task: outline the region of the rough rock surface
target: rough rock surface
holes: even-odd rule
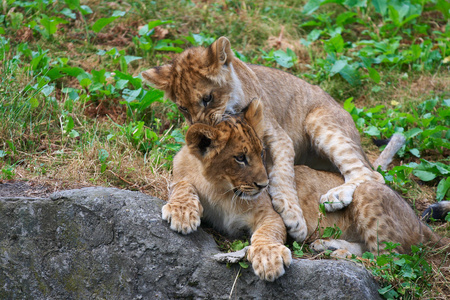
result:
[[[295,260],[284,276],[272,283],[260,281],[250,268],[240,270],[240,276],[236,278],[240,267],[235,265],[230,268],[211,259],[211,255],[219,252],[213,238],[202,230],[188,236],[184,236],[171,231],[166,223],[160,219],[160,211],[163,201],[140,193],[110,188],[85,188],[54,193],[50,198],[0,198],[0,299],[172,299],[176,298],[209,299],[236,299],[379,299],[377,284],[365,269],[351,262],[327,260],[321,261]]]

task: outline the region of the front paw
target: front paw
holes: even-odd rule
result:
[[[162,219],[170,223],[170,228],[173,230],[183,234],[188,234],[196,230],[200,224],[200,218],[203,210],[200,203],[169,203],[165,204],[162,208]]]
[[[284,266],[288,267],[292,261],[291,253],[288,248],[281,244],[267,244],[255,246],[251,245],[247,253],[247,258],[252,264],[255,274],[260,277],[260,279],[268,281],[273,281],[281,276],[285,273]]]
[[[342,185],[329,190],[326,194],[322,195],[319,202],[324,204],[326,211],[331,212],[336,211],[342,209],[347,206],[352,202],[353,194],[357,186],[356,184],[346,183]]]
[[[302,212],[298,206],[296,207],[293,206],[286,209],[280,214],[287,229],[288,234],[297,241],[301,242],[305,240],[307,236],[307,228],[305,219]]]

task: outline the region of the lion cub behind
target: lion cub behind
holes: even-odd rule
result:
[[[193,124],[186,134],[186,145],[174,158],[173,185],[169,201],[162,209],[162,217],[170,223],[171,229],[186,234],[196,230],[200,223],[201,216],[218,230],[232,236],[248,230],[251,234],[251,245],[247,253],[247,259],[251,262],[256,275],[265,280],[272,281],[284,274],[284,266],[291,264],[291,255],[289,249],[285,247],[286,229],[282,219],[274,210],[267,189],[269,181],[264,164],[264,149],[259,137],[263,129],[262,103],[254,100],[240,115],[227,117],[217,125]],[[379,243],[386,241],[397,242],[401,244],[399,251],[406,252],[412,244],[430,242],[443,244],[440,240],[426,225],[419,221],[412,210],[402,198],[385,185],[377,182],[368,182],[360,185],[355,191],[353,202],[344,210],[326,214],[319,223],[321,227],[332,227],[335,223],[342,231],[341,240],[321,241],[313,243],[313,247],[319,250],[344,247],[349,251],[359,255],[367,250],[377,254]],[[345,179],[333,173],[313,170],[305,166],[296,166],[295,173],[299,203],[304,212],[309,236],[316,232],[319,214],[319,200],[321,195],[329,189],[342,184]]]

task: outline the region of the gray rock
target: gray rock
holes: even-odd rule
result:
[[[0,299],[172,299],[176,298],[207,299],[244,299],[379,299],[378,286],[367,270],[351,262],[327,260],[295,260],[284,276],[272,283],[260,281],[251,268],[242,269],[237,265],[228,267],[213,260],[211,256],[219,251],[212,237],[201,229],[192,234],[185,236],[173,232],[159,215],[163,201],[140,193],[110,188],[85,188],[54,193],[50,198],[0,198]]]

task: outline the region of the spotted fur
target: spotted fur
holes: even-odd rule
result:
[[[143,77],[155,87],[164,91],[167,97],[174,101],[190,123],[202,123],[213,125],[220,121],[223,114],[239,112],[254,99],[260,99],[265,106],[264,115],[266,120],[261,137],[267,147],[266,161],[270,180],[270,193],[275,210],[280,213],[290,235],[300,242],[307,237],[306,223],[298,203],[294,178],[294,165],[307,165],[316,169],[338,171],[345,177],[345,183],[328,191],[324,191],[320,201],[324,203],[328,211],[338,210],[350,204],[354,190],[363,182],[372,181],[383,182],[382,176],[373,170],[361,147],[359,134],[350,115],[324,91],[288,73],[279,70],[256,65],[246,64],[234,56],[229,42],[225,37],[221,37],[207,48],[199,47],[187,49],[169,64],[150,69],[142,73]]]

